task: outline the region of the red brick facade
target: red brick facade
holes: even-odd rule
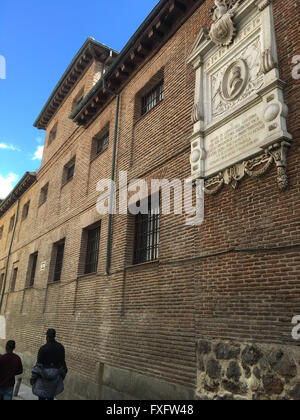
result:
[[[113,217],[112,263],[110,276],[106,275],[107,218],[96,213],[97,181],[110,177],[115,123],[116,99],[112,99],[101,113],[85,126],[79,126],[69,118],[74,100],[83,87],[85,96],[92,87],[97,65],[95,60],[48,123],[43,161],[35,183],[20,197],[20,210],[10,260],[1,314],[6,317],[8,338],[16,339],[19,352],[33,362],[47,328],[56,328],[58,339],[65,345],[71,380],[67,384],[66,398],[95,398],[97,386],[101,389],[101,373],[106,366],[183,387],[194,391],[196,387],[196,344],[199,339],[216,339],[298,346],[291,336],[291,318],[300,313],[300,203],[299,199],[300,187],[299,141],[300,133],[299,80],[292,79],[292,58],[299,53],[299,1],[274,0],[274,14],[281,79],[286,82],[285,101],[289,107],[288,130],[293,136],[293,145],[288,157],[289,189],[283,193],[278,190],[276,167],[261,179],[244,179],[237,190],[227,187],[214,197],[206,197],[204,223],[198,227],[186,227],[185,216],[161,215],[159,261],[137,266],[132,266],[133,228],[131,216],[117,215]],[[189,138],[192,132],[191,112],[194,99],[195,71],[186,61],[201,26],[209,26],[211,1],[206,1],[195,10],[158,51],[139,67],[121,90],[116,172],[128,170],[128,179],[187,179],[190,175],[189,153],[190,149]],[[96,275],[80,275],[82,230],[101,219],[101,229],[98,271]],[[145,115],[136,119],[136,96],[162,68],[164,75],[164,99]],[[62,276],[60,283],[49,283],[49,271],[53,244],[66,237]],[[16,201],[1,217],[0,224],[4,229],[0,245],[0,274],[4,273],[11,235],[8,231],[9,220],[16,212]],[[91,157],[93,137],[109,127],[109,147],[96,158]],[[26,287],[29,256],[38,251],[37,271],[33,288]],[[62,186],[63,169],[76,156],[75,177]],[[49,182],[47,202],[39,207],[40,191]],[[10,282],[14,266],[19,268],[15,291],[10,291]],[[47,146],[48,136],[57,122],[57,137]],[[22,221],[23,207],[30,200],[29,216]],[[45,270],[39,269],[45,261]]]

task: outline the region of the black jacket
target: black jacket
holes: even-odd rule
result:
[[[65,351],[64,347],[53,339],[43,346],[40,349],[38,353],[37,364],[41,364],[45,368],[54,368],[58,369],[63,368],[67,374],[67,368],[65,360]]]

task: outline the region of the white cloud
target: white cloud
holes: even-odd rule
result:
[[[42,160],[43,154],[44,146],[38,146],[37,150],[36,150],[33,158],[31,159],[34,160]]]
[[[21,150],[14,146],[10,144],[11,145],[9,145],[5,143],[0,143],[0,149],[15,151],[16,151],[20,152]]]
[[[9,193],[13,190],[14,186],[14,185],[19,178],[18,175],[14,174],[15,173],[11,173],[6,177],[4,177],[0,175],[0,198],[3,199],[7,197]]]

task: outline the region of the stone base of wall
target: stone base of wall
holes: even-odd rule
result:
[[[240,343],[216,340],[210,341],[202,339],[197,342],[197,399],[212,400],[300,400],[300,347],[284,346],[266,344]]]
[[[106,365],[103,373],[102,396],[102,400],[194,400],[195,396],[194,389],[174,384],[168,383],[152,377],[135,372],[129,371]]]

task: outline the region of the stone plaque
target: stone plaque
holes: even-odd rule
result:
[[[194,132],[190,139],[191,143],[191,181],[200,178],[208,179],[233,166],[238,165],[264,152],[277,142],[291,141],[291,137],[286,128],[287,108],[283,99],[283,91],[284,83],[280,80],[277,65],[277,51],[275,39],[272,9],[272,1],[254,0],[216,0],[216,5],[212,12],[212,24],[210,29],[202,28],[196,40],[188,60],[194,67],[196,72],[195,103],[192,112],[192,120],[194,124]]]

